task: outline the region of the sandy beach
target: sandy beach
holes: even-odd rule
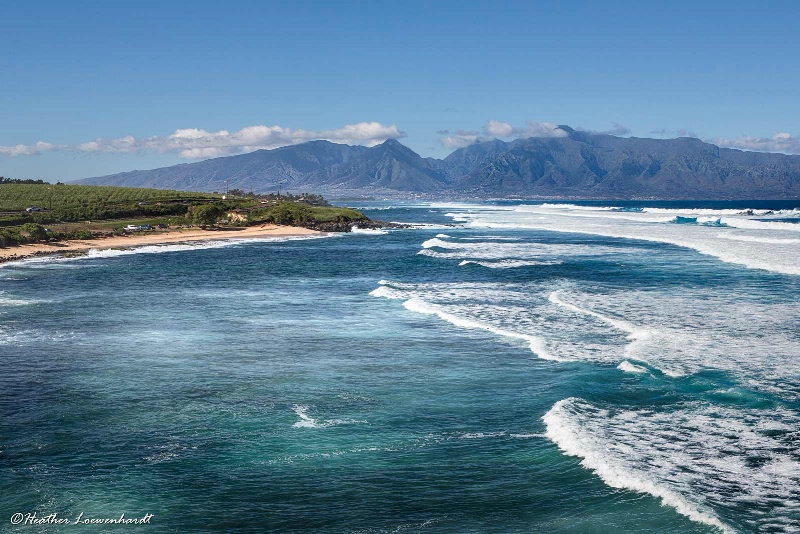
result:
[[[88,240],[75,240],[56,243],[38,244],[30,244],[5,248],[0,248],[0,263],[44,255],[71,252],[83,252],[93,249],[127,248],[141,246],[196,241],[227,239],[243,239],[314,235],[322,232],[299,227],[272,225],[260,225],[246,228],[233,228],[218,230],[205,230],[192,228],[158,231],[142,234],[135,234]]]

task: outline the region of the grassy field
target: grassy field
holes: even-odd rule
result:
[[[19,211],[31,206],[37,206],[53,210],[72,209],[83,206],[116,206],[134,204],[141,202],[168,202],[172,201],[220,198],[220,196],[206,193],[193,193],[181,191],[104,186],[61,185],[39,184],[0,184],[0,211]]]
[[[57,185],[43,184],[0,184],[0,225],[12,226],[29,222],[46,223],[109,219],[125,217],[181,215],[186,212],[186,205],[193,202],[207,202],[221,197],[205,193],[189,193],[180,191],[102,186]],[[45,211],[26,214],[25,209],[31,207],[43,208]]]

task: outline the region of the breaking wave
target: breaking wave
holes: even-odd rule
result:
[[[634,352],[636,344],[647,340],[651,338],[652,334],[651,330],[638,327],[624,320],[607,316],[592,310],[579,307],[563,300],[558,290],[549,294],[548,299],[550,302],[579,314],[587,315],[598,319],[603,322],[608,324],[617,329],[628,334],[627,338],[632,342],[625,348],[625,354],[629,355]]]
[[[617,368],[627,373],[643,374],[648,372],[647,368],[632,363],[627,360],[622,361],[617,367]]]
[[[527,343],[531,351],[539,357],[543,359],[559,361],[559,359],[548,352],[545,347],[544,342],[541,338],[534,336],[511,331],[498,328],[491,325],[468,319],[463,318],[444,311],[440,307],[428,303],[418,298],[413,298],[404,302],[404,307],[410,311],[428,315],[436,315],[441,319],[461,328],[470,329],[477,329],[487,331],[506,338],[523,340]]]
[[[371,291],[371,296],[404,301],[408,310],[435,316],[461,327],[486,330],[502,336],[509,332],[521,339],[538,340],[533,352],[558,361],[580,361],[614,366],[631,373],[634,366],[674,378],[685,377],[711,370],[725,372],[743,387],[779,396],[788,400],[800,398],[800,383],[796,378],[800,370],[800,340],[796,335],[796,308],[792,302],[762,302],[737,295],[720,296],[710,295],[702,289],[640,290],[624,289],[597,291],[560,281],[424,283],[414,284],[381,280],[377,288]]]
[[[512,211],[495,209],[489,206],[452,213],[453,217],[474,228],[532,229],[665,243],[692,249],[702,254],[715,257],[723,262],[790,275],[800,275],[800,264],[796,261],[797,251],[793,241],[800,230],[800,224],[756,219],[737,210],[668,210],[645,207],[641,213],[631,212],[623,213],[584,207],[579,210],[566,208],[562,205],[523,205]],[[718,230],[725,227],[738,230],[734,239],[720,239]],[[453,249],[445,244],[428,242],[428,246],[440,246]],[[678,218],[691,223],[675,225]]]
[[[508,260],[488,261],[466,260],[460,262],[458,266],[477,265],[488,268],[497,269],[505,269],[532,266],[537,266],[558,265],[564,263],[560,261],[542,261],[522,260],[506,259]]]
[[[796,430],[800,427],[800,417],[786,410],[739,409],[694,405],[682,405],[663,412],[642,409],[600,408],[575,397],[558,401],[543,418],[547,437],[568,455],[581,458],[581,465],[597,474],[607,485],[653,495],[689,518],[730,532],[736,530],[720,519],[720,513],[743,503],[749,504],[744,521],[748,530],[758,531],[769,525],[770,529],[789,532],[800,524],[800,512],[795,501],[800,491],[800,460],[795,453]]]
[[[386,230],[380,229],[360,228],[356,225],[351,226],[351,233],[357,234],[374,235],[387,235],[389,232]]]

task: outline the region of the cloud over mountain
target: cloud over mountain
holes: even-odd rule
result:
[[[762,137],[742,136],[733,139],[725,138],[719,138],[713,139],[710,141],[722,147],[735,148],[751,151],[778,152],[789,154],[800,154],[800,138],[793,136],[788,133],[782,132],[766,138]]]
[[[507,139],[537,137],[565,137],[567,133],[559,129],[557,124],[550,122],[527,121],[523,127],[515,127],[511,123],[495,120],[488,120],[481,131],[473,130],[459,130],[454,133],[440,138],[440,142],[445,148],[452,149],[462,148],[478,142],[482,142],[495,138]],[[440,130],[440,132],[447,132],[447,130]]]
[[[75,145],[59,145],[43,142],[32,145],[0,146],[0,155],[12,156],[31,155],[53,151],[70,151],[88,153],[128,153],[146,151],[177,153],[181,157],[188,159],[200,159],[249,152],[260,149],[269,149],[298,144],[313,140],[326,140],[337,143],[370,146],[374,146],[388,139],[398,139],[406,135],[393,124],[388,126],[377,122],[360,122],[335,129],[318,131],[259,125],[246,127],[234,132],[223,130],[212,132],[196,128],[179,129],[170,135],[141,138],[130,136],[115,138],[100,138]]]

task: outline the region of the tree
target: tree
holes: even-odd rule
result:
[[[187,217],[192,223],[202,226],[215,226],[218,219],[224,215],[224,211],[220,206],[212,204],[205,204],[201,205],[193,205],[188,208]]]

